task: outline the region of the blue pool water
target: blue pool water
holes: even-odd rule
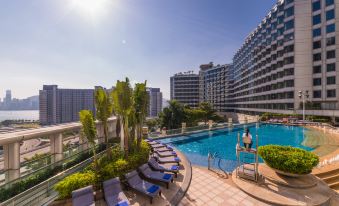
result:
[[[237,141],[237,134],[240,133],[241,137],[244,130],[243,126],[237,128],[229,129],[228,128],[211,131],[199,132],[201,133],[186,134],[182,136],[178,136],[161,140],[161,142],[170,144],[185,154],[192,163],[198,165],[207,167],[208,163],[207,157],[209,152],[213,154],[217,153],[218,158],[211,165],[217,168],[219,164],[223,170],[232,171],[236,166],[236,154],[235,150]],[[302,127],[266,124],[257,125],[253,124],[246,127],[250,130],[253,137],[253,147],[255,147],[256,135],[258,135],[258,142],[259,146],[269,144],[288,145],[301,148],[310,151],[314,149],[302,145],[305,133],[308,129]]]

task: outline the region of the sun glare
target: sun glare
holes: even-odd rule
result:
[[[97,18],[103,15],[105,12],[109,3],[109,0],[72,0],[72,6],[71,4],[72,9],[73,9],[83,15],[92,18]]]

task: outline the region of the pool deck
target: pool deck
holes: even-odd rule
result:
[[[237,188],[237,187],[233,182],[231,176],[226,177],[224,174],[211,171],[206,168],[201,167],[197,166],[192,166],[193,172],[192,180],[190,188],[185,196],[179,204],[179,206],[198,206],[202,205],[215,206],[233,206],[237,205],[242,206],[262,206],[271,205],[260,201],[248,195],[244,192]]]

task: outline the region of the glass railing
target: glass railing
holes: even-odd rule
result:
[[[5,201],[5,200],[23,192],[48,179],[59,173],[69,169],[78,164],[92,157],[92,149],[90,148],[85,149],[81,150],[80,148],[85,145],[79,145],[76,149],[77,152],[71,151],[74,153],[68,155],[61,160],[55,163],[51,163],[52,155],[48,155],[42,158],[30,161],[24,162],[21,165],[20,172],[21,170],[21,176],[14,180],[6,183],[2,180],[2,184],[0,187],[0,202]],[[99,153],[105,149],[105,144],[101,144],[96,146],[97,153]],[[6,171],[2,171],[1,177],[5,177]],[[74,150],[74,148],[71,149]]]
[[[27,206],[43,205],[47,205],[55,199],[57,198],[58,194],[54,189],[54,185],[66,177],[76,172],[81,171],[86,167],[92,162],[93,159],[90,155],[90,157],[82,161],[72,165],[67,169],[63,170],[41,182],[34,185],[28,189],[24,190],[19,194],[1,203],[0,205]],[[102,151],[97,154],[99,157],[106,153]],[[60,162],[52,164],[55,166],[59,166]],[[0,188],[1,193],[4,192]]]

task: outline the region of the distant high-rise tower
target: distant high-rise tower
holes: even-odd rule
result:
[[[94,89],[59,89],[57,85],[44,85],[42,90],[40,90],[39,95],[40,119],[40,123],[43,125],[57,124],[61,123],[77,121],[79,120],[79,111],[86,109],[95,112],[94,99]]]
[[[171,100],[176,100],[181,103],[185,105],[187,105],[193,108],[194,108],[198,107],[199,101],[199,76],[198,74],[194,74],[192,70],[188,72],[180,73],[175,74],[174,76],[170,77],[170,84]]]
[[[8,105],[6,106],[10,105],[10,104],[12,100],[11,90],[6,90],[6,95],[4,101],[5,105]]]
[[[160,88],[147,88],[147,92],[149,96],[149,105],[148,116],[151,117],[156,117],[161,112],[162,108],[162,92],[160,92]]]

